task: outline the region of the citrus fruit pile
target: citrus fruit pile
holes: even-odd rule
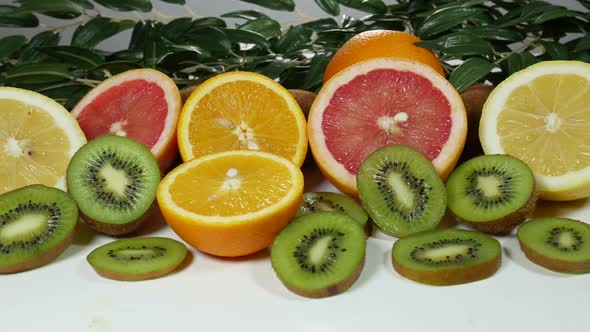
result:
[[[528,259],[554,271],[580,273],[590,272],[590,226],[580,221],[562,218],[533,219],[538,200],[571,200],[590,197],[590,99],[590,64],[572,61],[549,61],[530,66],[495,87],[483,85],[461,95],[447,80],[441,63],[433,52],[415,45],[418,38],[406,32],[377,30],[361,33],[345,43],[329,62],[318,94],[287,89],[264,75],[247,72],[225,72],[203,82],[183,99],[173,80],[154,69],[130,70],[111,77],[91,90],[70,112],[52,100],[32,91],[0,87],[0,194],[0,273],[14,273],[37,268],[57,258],[73,240],[79,214],[95,231],[114,236],[136,233],[158,208],[169,226],[184,242],[207,254],[226,257],[246,256],[270,248],[270,260],[277,277],[289,290],[306,297],[332,296],[346,291],[356,282],[365,264],[366,242],[376,228],[395,238],[390,263],[405,278],[426,284],[451,285],[477,281],[492,276],[502,264],[502,247],[495,237],[516,235]],[[92,251],[86,259],[99,275],[116,280],[142,280],[162,277],[179,268],[188,255],[186,245],[170,238],[138,237],[117,240]],[[316,167],[336,187],[334,192],[305,192],[302,167]],[[445,225],[445,215],[466,229]],[[312,156],[315,166],[304,163]],[[297,102],[305,94],[306,102]]]

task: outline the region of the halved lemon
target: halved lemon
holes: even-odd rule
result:
[[[485,154],[507,154],[512,155],[526,162],[535,174],[540,197],[544,199],[560,201],[573,200],[590,196],[590,64],[576,61],[546,61],[531,66],[512,75],[496,87],[484,105],[479,130],[480,139]]]
[[[77,122],[63,106],[48,97],[32,91],[17,88],[5,87],[0,87],[0,194],[33,184],[40,184],[65,190],[66,186],[65,177],[67,168],[71,158],[78,149],[87,141]]]
[[[307,137],[305,116],[293,96],[280,84],[265,76],[254,73],[237,71],[220,74],[202,83],[187,99],[181,112],[177,131],[179,148],[182,159],[186,161],[212,153],[234,150],[245,150],[269,152],[288,159],[299,167],[303,164],[307,151]]]
[[[247,255],[266,248],[285,225],[295,217],[303,194],[303,175],[300,169],[287,159],[265,152],[257,151],[237,150],[217,153],[194,159],[175,168],[160,183],[157,194],[157,199],[165,220],[180,237],[195,248],[213,255],[233,257]]]

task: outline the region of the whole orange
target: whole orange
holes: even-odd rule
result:
[[[324,74],[323,81],[325,83],[334,75],[338,72],[352,65],[365,60],[383,57],[392,57],[418,61],[431,67],[443,76],[445,76],[444,70],[441,63],[433,52],[425,48],[415,45],[420,39],[412,34],[400,31],[386,30],[370,30],[358,34],[347,41],[335,54],[329,63]]]

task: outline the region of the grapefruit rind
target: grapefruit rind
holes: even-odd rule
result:
[[[529,84],[534,80],[544,75],[563,74],[561,75],[574,74],[586,78],[590,85],[590,64],[578,61],[562,61],[557,60],[538,63],[530,66],[512,75],[498,85],[491,93],[483,107],[479,129],[480,141],[485,154],[505,154],[504,149],[501,144],[498,133],[497,120],[504,107],[509,96],[517,87]],[[539,197],[543,199],[559,201],[568,201],[590,196],[590,166],[579,170],[556,176],[546,176],[534,171]]]
[[[71,158],[87,141],[86,137],[74,117],[60,104],[54,100],[39,93],[25,89],[9,87],[0,87],[0,99],[10,99],[17,100],[25,104],[44,110],[55,120],[54,125],[60,128],[67,133],[70,140],[70,147],[68,153]],[[65,172],[56,184],[45,184],[49,186],[66,191],[67,189]]]
[[[71,113],[76,119],[86,107],[100,95],[111,88],[131,80],[144,80],[148,82],[157,84],[164,92],[168,112],[166,116],[164,129],[163,129],[157,142],[152,146],[151,151],[157,159],[163,172],[174,159],[177,152],[176,131],[177,124],[182,105],[181,97],[178,88],[172,79],[163,73],[153,69],[145,68],[129,70],[113,76],[105,80],[86,94],[74,107]]]
[[[358,197],[358,192],[356,184],[356,174],[352,174],[330,154],[326,144],[326,138],[321,128],[323,112],[328,106],[334,94],[338,88],[348,83],[356,77],[378,69],[389,69],[412,72],[422,76],[430,81],[432,85],[441,91],[447,99],[450,104],[452,124],[451,131],[447,142],[443,147],[438,157],[431,161],[434,167],[443,180],[447,178],[459,159],[464,146],[467,132],[467,122],[465,109],[460,96],[456,90],[448,81],[432,68],[419,62],[410,60],[389,58],[376,58],[357,63],[339,72],[329,79],[322,88],[312,105],[308,119],[308,134],[310,147],[315,161],[324,176],[341,191],[351,196]]]
[[[235,71],[233,72],[228,72],[214,76],[198,86],[191,94],[186,101],[182,109],[178,123],[177,133],[178,139],[179,149],[182,160],[186,162],[196,158],[193,153],[189,137],[189,131],[192,113],[201,99],[208,94],[214,89],[227,83],[238,81],[248,81],[259,84],[283,97],[292,113],[296,118],[297,124],[304,124],[299,126],[297,147],[295,155],[289,158],[298,167],[302,166],[306,156],[308,144],[308,140],[305,116],[298,103],[287,89],[268,77],[261,74],[250,72]]]

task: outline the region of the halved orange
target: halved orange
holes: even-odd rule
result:
[[[48,97],[35,92],[23,89],[0,86],[0,194],[33,184],[41,184],[59,189],[66,190],[66,183],[65,178],[68,165],[72,157],[87,141],[84,134],[75,119],[64,107]]]
[[[186,161],[213,153],[232,150],[245,150],[269,152],[288,159],[300,168],[305,158],[308,145],[305,116],[293,96],[280,84],[265,76],[259,74],[246,72],[227,72],[211,78],[200,85],[188,98],[181,112],[178,127],[178,143],[182,160]]]
[[[236,150],[216,153],[194,159],[175,168],[160,183],[157,194],[157,200],[165,220],[176,233],[189,244],[202,251],[213,255],[231,257],[242,256],[254,253],[268,247],[274,238],[296,215],[303,192],[303,175],[300,169],[288,160],[270,153],[258,151]]]

